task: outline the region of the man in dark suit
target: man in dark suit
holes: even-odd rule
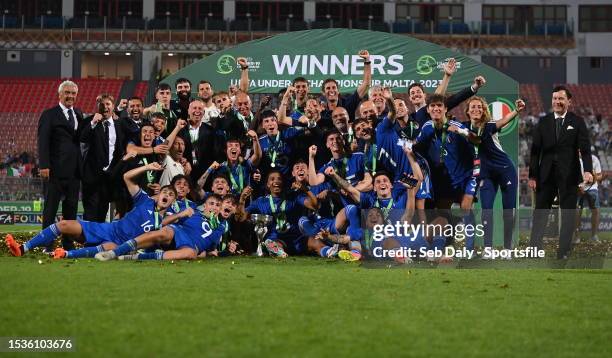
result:
[[[205,111],[205,104],[202,99],[196,98],[189,103],[188,112],[188,125],[180,131],[178,135],[184,140],[185,146],[183,155],[191,165],[192,168],[191,177],[195,183],[199,178],[215,159],[217,143],[214,127],[202,121]]]
[[[113,167],[120,161],[124,153],[125,140],[120,120],[113,120],[114,106],[114,98],[108,94],[101,94],[96,100],[98,104],[98,113],[85,119],[79,140],[83,143],[83,168],[82,179],[83,183],[82,196],[84,211],[84,219],[97,222],[104,222],[109,208],[109,204],[113,201],[121,186],[116,178],[111,175]]]
[[[120,119],[119,124],[126,139],[126,143],[138,143],[140,135],[140,129],[142,125],[143,113],[143,100],[139,97],[135,96],[128,99],[126,109],[119,114]]]
[[[52,108],[45,110],[41,115],[38,126],[38,153],[40,165],[40,175],[44,181],[44,192],[43,229],[54,223],[60,201],[63,196],[62,215],[65,220],[76,219],[78,204],[78,196],[80,183],[79,178],[79,171],[81,158],[80,153],[78,128],[83,119],[81,112],[73,108],[78,92],[78,87],[73,81],[63,81],[58,88],[59,98],[59,104]],[[71,240],[62,240],[63,247],[67,250],[74,248]]]
[[[575,213],[578,189],[578,184],[584,181],[588,183],[593,182],[589,134],[582,118],[568,111],[572,96],[568,89],[563,86],[553,88],[552,101],[553,112],[541,118],[534,130],[529,172],[529,187],[536,192],[536,200],[532,228],[530,245],[541,248],[543,235],[550,209],[554,200],[557,196],[562,210],[558,254],[558,259],[567,258],[571,249],[571,239],[575,223]],[[584,159],[584,177],[581,173],[579,157],[579,151]]]

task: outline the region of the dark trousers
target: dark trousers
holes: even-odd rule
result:
[[[100,180],[94,183],[89,183],[83,182],[82,195],[83,206],[84,212],[83,217],[85,220],[97,222],[105,222],[110,203],[112,202],[112,195],[110,185],[110,180],[107,176],[103,176]]]
[[[80,186],[80,181],[76,178],[63,179],[50,177],[48,181],[45,181],[43,186],[44,194],[43,225],[43,229],[55,223],[56,216],[60,201],[62,201],[62,216],[64,220],[75,220],[78,206],[78,197]],[[62,238],[62,246],[67,250],[75,248],[71,239]]]
[[[558,196],[561,210],[561,227],[559,235],[559,248],[557,254],[557,258],[561,259],[567,256],[571,249],[571,243],[572,237],[575,227],[575,221],[577,196],[578,190],[577,186],[560,179],[553,169],[553,175],[543,183],[538,183],[536,190],[536,203],[533,218],[530,245],[540,248],[544,245],[542,241],[551,207],[555,197]]]

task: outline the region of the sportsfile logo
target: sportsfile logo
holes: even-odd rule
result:
[[[345,55],[341,56],[333,55],[271,55],[276,75],[362,75],[364,66],[363,61],[359,55]],[[389,75],[399,75],[403,73],[404,67],[402,63],[403,59],[403,55],[394,54],[389,56],[377,55],[370,55],[372,74]]]

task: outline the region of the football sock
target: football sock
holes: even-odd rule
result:
[[[98,253],[104,251],[102,245],[97,245],[99,246],[91,247],[87,247],[79,249],[74,250],[70,250],[66,252],[66,258],[83,258],[94,257],[96,253]]]
[[[38,234],[33,238],[27,242],[23,246],[23,253],[31,250],[34,248],[41,246],[47,246],[54,242],[61,234],[56,224],[53,224],[48,227],[44,229]]]
[[[128,253],[136,250],[137,248],[137,243],[135,239],[132,239],[127,241],[113,250],[115,253],[117,257],[123,255],[128,254]]]
[[[151,252],[139,253],[137,257],[138,260],[163,260],[163,251],[157,251],[155,252]]]
[[[514,209],[503,209],[504,231],[504,249],[512,249],[513,234],[514,230],[515,222],[515,214]]]
[[[482,214],[482,223],[484,227],[484,247],[492,247],[494,222],[493,221],[493,209],[483,209]]]
[[[323,257],[327,257],[328,251],[332,248],[329,246],[324,246],[320,251],[320,256]]]

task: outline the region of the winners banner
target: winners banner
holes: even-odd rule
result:
[[[432,93],[442,78],[442,66],[450,57],[457,59],[457,70],[448,89],[453,93],[471,82],[476,75],[483,75],[489,83],[481,90],[481,95],[517,95],[518,83],[502,73],[471,58],[438,45],[402,35],[362,30],[336,29],[319,29],[287,33],[248,42],[213,54],[180,70],[163,81],[173,87],[176,79],[185,77],[191,80],[197,92],[197,82],[204,79],[210,82],[215,90],[226,90],[228,86],[237,84],[240,76],[240,68],[235,61],[239,57],[245,57],[249,65],[250,93],[275,93],[291,84],[295,77],[304,77],[310,81],[310,92],[319,93],[323,80],[333,78],[338,81],[341,92],[346,93],[354,91],[362,81],[364,61],[356,54],[363,49],[368,50],[371,55],[373,85],[380,85],[393,88],[394,92],[405,92],[412,82],[421,82]]]

